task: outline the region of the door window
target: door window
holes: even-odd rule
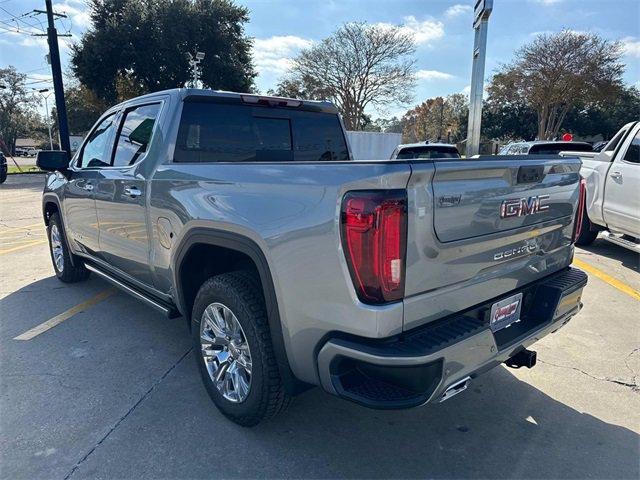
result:
[[[624,159],[625,161],[633,163],[640,163],[640,129],[636,134],[628,148],[625,154]]]
[[[132,108],[126,111],[119,133],[113,162],[113,166],[125,166],[132,165],[146,152],[151,139],[153,130],[160,108],[160,104],[151,104]]]
[[[102,167],[109,166],[111,153],[113,142],[113,135],[115,128],[115,113],[103,119],[92,131],[80,154],[77,165],[81,168]]]

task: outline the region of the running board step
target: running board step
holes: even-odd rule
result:
[[[629,240],[618,234],[615,234],[607,230],[602,232],[602,238],[610,242],[631,250],[637,253],[640,253],[640,243]]]
[[[175,318],[180,316],[180,313],[173,307],[164,303],[151,298],[135,288],[107,273],[95,266],[89,263],[85,263],[85,267],[92,272],[111,283],[122,290],[164,314],[169,318]]]

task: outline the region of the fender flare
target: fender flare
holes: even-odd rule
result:
[[[206,227],[194,227],[187,232],[176,247],[176,253],[173,260],[172,271],[176,304],[185,317],[189,318],[191,312],[187,312],[184,296],[180,282],[182,263],[190,248],[197,244],[203,244],[225,248],[237,251],[246,255],[253,261],[259,274],[262,286],[273,347],[281,377],[286,390],[289,394],[294,395],[306,389],[302,383],[296,378],[291,370],[288,360],[275,290],[270,268],[262,249],[251,239],[240,234]]]
[[[65,221],[63,217],[63,212],[60,200],[56,194],[44,192],[42,200],[42,209],[43,221],[46,227],[48,224],[48,219],[46,213],[46,205],[50,203],[55,204],[58,211],[60,221],[62,224],[62,228],[65,241],[70,250],[70,254],[74,252],[71,249],[69,241],[67,235]],[[73,253],[70,257],[71,264],[75,266],[74,256]]]

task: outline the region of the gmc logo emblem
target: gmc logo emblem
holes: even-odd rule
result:
[[[500,218],[506,218],[521,217],[534,214],[540,212],[545,211],[549,209],[549,205],[542,203],[549,198],[549,195],[540,195],[538,196],[534,196],[527,198],[504,200],[501,205],[500,212]]]

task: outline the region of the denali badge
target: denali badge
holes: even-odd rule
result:
[[[509,249],[495,253],[493,257],[494,261],[505,259],[533,252],[537,249],[537,245],[525,245],[523,246]]]
[[[548,204],[543,204],[543,201],[548,199],[549,195],[530,196],[529,198],[513,199],[504,200],[501,205],[500,212],[500,217],[505,218],[520,217],[530,215],[550,209]]]

